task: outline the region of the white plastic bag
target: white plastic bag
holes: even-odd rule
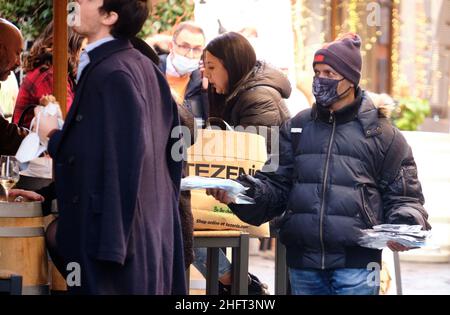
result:
[[[21,163],[27,163],[39,157],[47,148],[47,146],[42,144],[38,135],[41,113],[39,113],[37,117],[36,130],[35,132],[31,131],[23,140],[16,154],[16,159]],[[32,130],[35,122],[36,118],[34,118],[31,123],[30,129]]]

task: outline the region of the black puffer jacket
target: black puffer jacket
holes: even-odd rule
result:
[[[291,116],[285,104],[284,99],[289,98],[291,91],[291,86],[286,76],[280,71],[262,62],[258,62],[253,71],[239,82],[236,89],[226,98],[226,103],[220,117],[233,126],[279,126]]]
[[[287,259],[289,267],[298,268],[331,269],[340,268],[366,268],[369,262],[381,262],[381,251],[359,247],[357,243],[362,230],[381,223],[419,224],[428,230],[427,214],[423,206],[424,201],[417,175],[417,170],[410,148],[399,131],[385,118],[380,116],[380,112],[362,91],[358,91],[355,103],[333,114],[316,106],[301,113],[283,125],[280,134],[279,168],[273,172],[259,172],[255,177],[245,176],[240,178],[241,183],[251,187],[249,194],[255,198],[257,205],[231,205],[231,209],[244,221],[258,225],[287,210],[281,226],[280,236],[287,249]]]
[[[279,127],[290,118],[290,114],[286,106],[284,99],[289,98],[291,91],[291,86],[286,76],[280,71],[263,62],[258,62],[250,73],[240,80],[233,92],[223,101],[214,102],[210,110],[210,118],[212,118],[212,124],[216,124],[213,118],[219,118],[223,120],[233,127],[239,126],[244,128],[253,127],[257,128],[257,133],[266,137],[267,151],[271,153],[271,127]],[[219,124],[220,128],[225,128]]]

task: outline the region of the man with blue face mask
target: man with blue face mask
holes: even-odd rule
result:
[[[238,181],[249,188],[247,195],[255,199],[255,205],[236,205],[223,190],[209,190],[208,194],[229,205],[232,211],[244,221],[257,226],[284,212],[279,234],[281,241],[286,247],[292,293],[302,295],[374,295],[379,293],[379,273],[381,266],[381,250],[362,247],[359,242],[363,230],[383,223],[394,224],[421,225],[425,231],[431,228],[427,220],[428,215],[423,206],[424,200],[412,152],[401,133],[390,122],[387,109],[375,107],[371,99],[359,86],[362,62],[360,50],[361,40],[358,35],[349,33],[326,45],[315,53],[313,64],[315,75],[312,89],[317,101],[312,108],[301,112],[283,125],[280,132],[279,168],[272,172],[259,172],[254,176],[241,176]],[[411,249],[395,242],[388,242],[388,247],[394,251],[403,251]]]
[[[170,51],[169,55],[161,56],[160,70],[165,74],[175,100],[180,105],[184,106],[195,116],[196,120],[201,122],[207,119],[207,94],[202,89],[202,76],[199,67],[200,61],[205,45],[205,36],[202,28],[190,21],[180,23],[175,29],[172,40],[169,46]]]

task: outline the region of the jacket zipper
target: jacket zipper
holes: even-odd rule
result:
[[[370,225],[370,229],[371,228],[376,225],[376,224],[372,218],[372,217],[370,214],[368,209],[367,208],[368,204],[366,200],[364,192],[365,186],[366,185],[362,185],[360,190],[361,194],[362,201],[363,203],[363,210],[366,217]]]
[[[332,146],[334,139],[336,124],[333,113],[330,114],[329,122],[333,124],[332,131],[329,143],[326,162],[325,167],[323,183],[323,185],[322,202],[320,214],[320,238],[322,254],[321,264],[322,269],[325,269],[325,249],[323,237],[323,222],[325,202],[325,198],[327,185],[328,172]]]

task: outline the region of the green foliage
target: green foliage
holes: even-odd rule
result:
[[[426,116],[431,113],[429,102],[426,100],[418,98],[409,97],[400,99],[393,113],[393,120],[397,127],[401,130],[415,131],[424,121]]]
[[[191,0],[168,0],[160,2],[153,7],[151,16],[146,21],[142,30],[139,34],[140,37],[145,38],[155,34],[167,32],[171,30],[173,26],[181,22],[194,19],[194,2]]]
[[[0,17],[7,19],[17,25],[21,30],[25,38],[31,40],[36,38],[49,23],[52,19],[53,14],[52,7],[53,0],[0,0]]]

